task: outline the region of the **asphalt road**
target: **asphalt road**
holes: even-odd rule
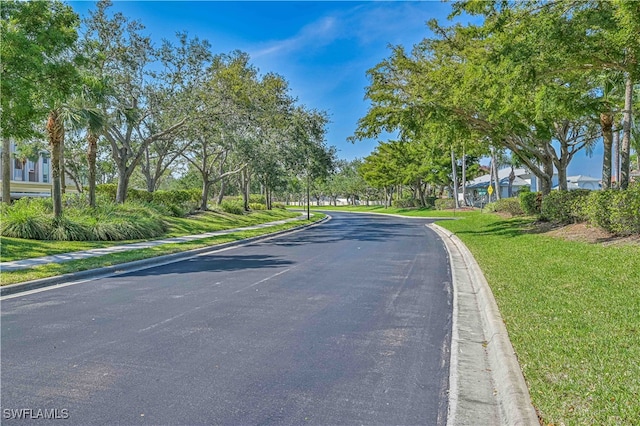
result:
[[[452,300],[448,257],[443,245],[422,220],[332,213],[334,219],[324,225],[274,239],[141,271],[3,300],[1,304],[1,399],[3,424],[24,423],[7,419],[15,415],[69,417],[56,424],[413,424],[434,425],[446,423]],[[37,424],[49,423],[39,418]]]

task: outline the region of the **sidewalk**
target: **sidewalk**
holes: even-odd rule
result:
[[[201,234],[155,240],[101,248],[92,249],[55,255],[4,262],[0,262],[0,271],[13,271],[27,269],[35,266],[44,265],[52,263],[59,263],[101,256],[108,254],[117,253],[169,244],[186,242],[234,233],[271,227],[287,223],[301,220],[306,218],[306,212],[295,218],[287,219],[245,227],[209,232]]]

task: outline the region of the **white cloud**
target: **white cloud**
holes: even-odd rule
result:
[[[336,29],[338,20],[334,17],[330,16],[326,16],[321,18],[302,28],[297,34],[292,37],[287,39],[270,42],[258,47],[251,55],[254,58],[258,58],[271,55],[292,53],[304,49],[319,47],[333,42],[338,36]]]

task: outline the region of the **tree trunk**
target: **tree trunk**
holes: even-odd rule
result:
[[[124,171],[120,170],[118,174],[118,179],[116,197],[116,202],[123,204],[126,200],[127,191],[129,180],[129,175]]]
[[[509,176],[508,196],[509,198],[513,197],[513,183],[515,179],[516,175],[515,177],[514,167],[512,166],[511,165],[511,170]]]
[[[219,205],[222,203],[224,195],[226,188],[226,179],[222,179],[221,182],[220,191],[217,198],[217,205]]]
[[[558,190],[563,191],[567,191],[568,189],[567,174],[567,165],[565,161],[560,161],[556,168],[557,168],[558,174]]]
[[[207,176],[203,176],[203,182],[201,198],[201,204],[200,208],[203,212],[207,211],[208,207],[207,202],[208,204],[208,195],[211,183],[209,182],[208,175]]]
[[[90,131],[87,136],[88,144],[87,152],[89,189],[88,199],[90,207],[95,208],[96,204],[96,169],[97,147],[98,136]]]
[[[2,145],[2,201],[7,204],[11,203],[10,187],[11,175],[11,163],[10,148],[11,146],[9,138],[3,138]]]
[[[537,176],[540,180],[540,186],[539,191],[545,196],[551,193],[553,173],[553,162],[551,158],[543,163],[543,175]]]
[[[49,145],[51,153],[51,160],[52,196],[54,217],[59,218],[62,214],[62,202],[61,179],[61,143],[64,138],[64,127],[58,110],[52,110],[49,115],[46,127],[49,139]]]
[[[630,75],[627,72],[625,84],[625,100],[623,114],[623,132],[620,152],[621,164],[620,189],[626,189],[628,188],[630,177],[630,151],[631,131],[632,109],[633,83]]]
[[[246,169],[241,172],[241,181],[243,201],[244,210],[247,211],[249,210],[249,200],[250,182],[250,178],[249,173]]]
[[[65,161],[64,154],[65,150],[64,139],[64,132],[63,136],[60,141],[59,153],[60,157],[60,181],[61,193],[63,196],[66,192],[66,180]]]
[[[454,199],[455,207],[458,208],[460,207],[459,203],[458,194],[458,186],[457,171],[457,167],[454,150],[455,149],[451,148],[451,159],[452,171],[453,191],[453,195]]]
[[[602,171],[602,189],[606,190],[611,188],[612,166],[612,157],[613,135],[612,127],[613,125],[613,115],[610,113],[600,113],[600,123],[602,131],[604,147]]]
[[[613,129],[613,154],[614,162],[613,162],[615,173],[615,178],[616,186],[619,187],[620,177],[620,138],[619,129]]]
[[[462,189],[463,199],[462,204],[463,206],[467,206],[466,199],[466,157],[465,151],[463,146],[462,163],[462,175],[461,179],[462,183]],[[423,199],[423,204],[425,204],[424,201]]]
[[[494,186],[496,201],[501,199],[501,193],[500,180],[498,171],[498,167],[496,157],[495,148],[491,146],[492,166],[494,179],[495,183],[495,188]]]

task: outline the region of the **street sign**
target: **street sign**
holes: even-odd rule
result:
[[[488,195],[492,195],[494,191],[492,186],[489,186],[487,190],[487,192],[490,194]]]

